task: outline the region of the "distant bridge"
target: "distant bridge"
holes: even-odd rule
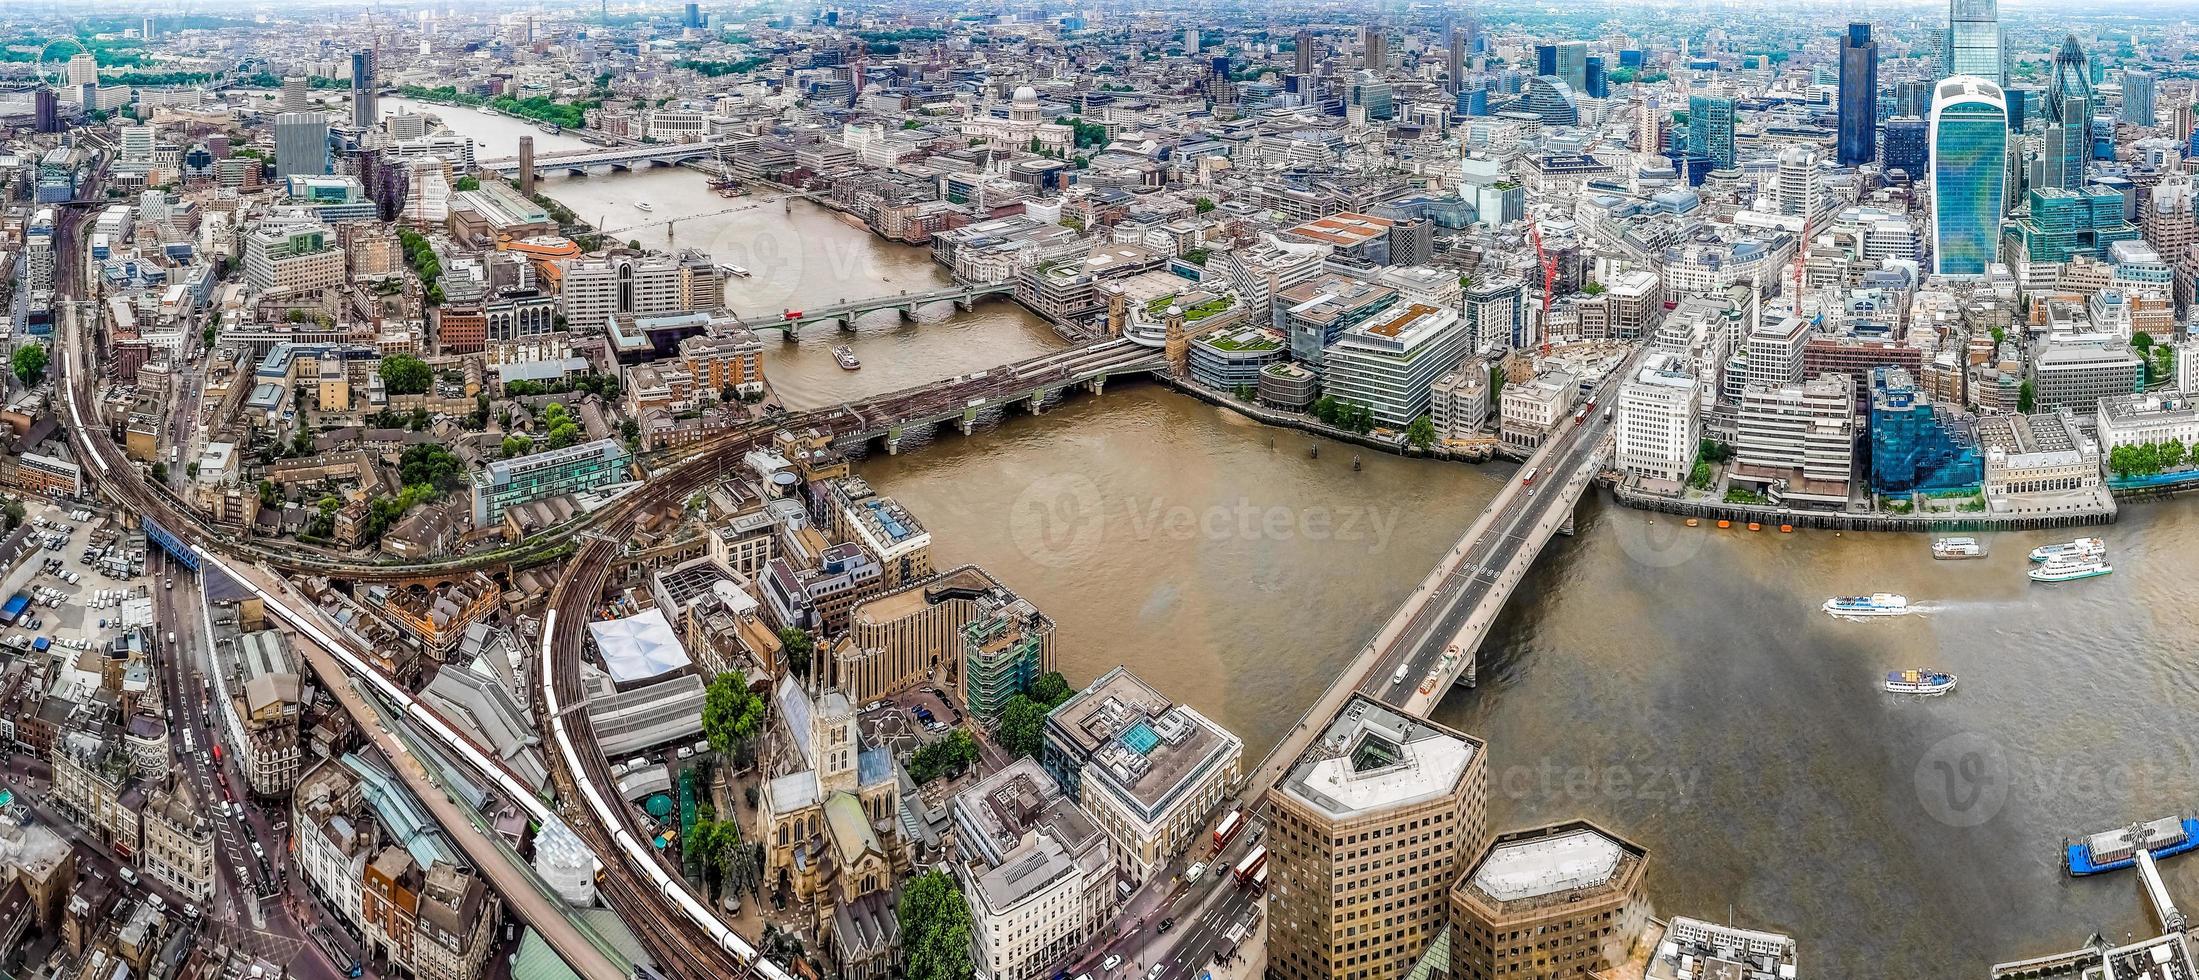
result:
[[[672,165],[691,160],[717,156],[730,143],[698,142],[694,143],[645,144],[625,145],[534,156],[533,163],[535,173],[562,170],[581,174],[594,169],[630,170],[638,166]],[[520,162],[517,156],[477,162],[474,168],[508,178],[516,177],[520,170]]]
[[[852,329],[854,320],[868,313],[895,309],[904,320],[913,318],[918,307],[931,303],[952,302],[961,310],[968,311],[984,298],[1013,294],[1013,283],[965,284],[918,292],[902,291],[898,294],[853,301],[843,300],[833,304],[799,310],[787,309],[775,315],[767,313],[743,314],[742,320],[755,330],[775,329],[784,330],[790,340],[797,335],[800,327],[812,322],[836,321],[845,329]]]

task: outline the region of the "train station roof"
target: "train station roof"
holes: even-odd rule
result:
[[[614,620],[590,622],[589,629],[596,642],[604,668],[616,684],[621,686],[647,680],[684,669],[690,665],[690,660],[677,634],[661,610],[652,608],[636,615]]]

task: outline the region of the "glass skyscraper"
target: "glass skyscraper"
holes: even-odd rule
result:
[[[2090,156],[2089,127],[2093,115],[2094,95],[2087,71],[2087,58],[2076,38],[2072,35],[2066,38],[2053,60],[2053,69],[2045,99],[2046,126],[2039,165],[2034,178],[2034,186],[2076,190],[2082,186],[2086,159]]]
[[[1855,166],[1875,160],[1877,100],[1877,47],[1867,23],[1851,23],[1842,41],[1840,52],[1838,100],[1838,143],[1837,162],[1842,166]]]
[[[1949,76],[1972,76],[1983,79],[1997,86],[2004,83],[2004,61],[2002,35],[1998,21],[1996,0],[1951,0],[1947,46],[1943,54]]]
[[[2006,179],[2006,108],[2002,89],[1989,79],[1958,75],[1941,81],[1936,90],[1930,121],[1931,224],[1935,274],[1956,276],[1983,275],[1995,258],[1999,237]]]
[[[1688,155],[1709,160],[1714,168],[1732,168],[1735,163],[1735,103],[1732,97],[1712,95],[1692,95],[1689,100],[1688,121]]]

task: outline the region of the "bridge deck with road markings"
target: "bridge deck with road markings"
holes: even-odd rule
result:
[[[1518,471],[1538,474],[1532,485],[1512,478],[1440,561],[1258,766],[1249,770],[1239,798],[1255,809],[1352,693],[1360,692],[1424,716],[1462,676],[1471,681],[1477,648],[1513,590],[1601,467],[1602,441],[1609,427],[1599,410],[1611,404],[1619,382],[1640,360],[1639,353],[1605,379],[1582,422],[1566,421]],[[1441,664],[1446,653],[1455,654],[1448,669]]]

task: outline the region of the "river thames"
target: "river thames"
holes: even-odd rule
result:
[[[1792,933],[1807,975],[1839,978],[1981,977],[1988,965],[2151,929],[2136,879],[2125,873],[2072,882],[2059,869],[2061,839],[2199,807],[2199,758],[2180,713],[2199,699],[2189,640],[2198,634],[2199,517],[2190,502],[2135,503],[2107,530],[2115,575],[2052,587],[2027,582],[2023,553],[2047,534],[1990,535],[1988,560],[1934,563],[1922,536],[1719,531],[1587,501],[1576,537],[1554,540],[1481,650],[1480,687],[1453,691],[1434,718],[1489,741],[1493,825],[1501,831],[1581,815],[1649,848],[1652,909]],[[1013,412],[1000,426],[861,462],[859,472],[909,505],[934,533],[934,564],[980,563],[1057,620],[1060,667],[1078,685],[1120,663],[1242,735],[1250,763],[1268,750],[1514,471],[1385,456],[1275,430],[1148,384],[1119,383],[1032,417]],[[647,221],[634,200],[688,220],[620,237],[701,248],[756,272],[728,288],[728,304],[746,315],[945,284],[927,252],[888,244],[810,205],[717,198],[691,170],[544,180],[543,189],[591,222]],[[849,334],[817,328],[790,346],[767,338],[766,372],[790,407],[817,406],[992,366],[1062,346],[1049,326],[1001,301],[964,316],[937,309],[909,327],[882,313]],[[1898,591],[1924,606],[1917,616],[1861,623],[1831,620],[1817,608],[1829,594]],[[480,157],[506,156],[529,125],[468,110],[427,107],[481,143]],[[1959,674],[1959,690],[1931,701],[1889,697],[1877,685],[1887,669],[1933,665]],[[2199,903],[2199,857],[2163,864],[2176,897]],[[865,366],[841,372],[828,349],[848,342]],[[577,139],[536,134],[538,154],[580,146]]]

